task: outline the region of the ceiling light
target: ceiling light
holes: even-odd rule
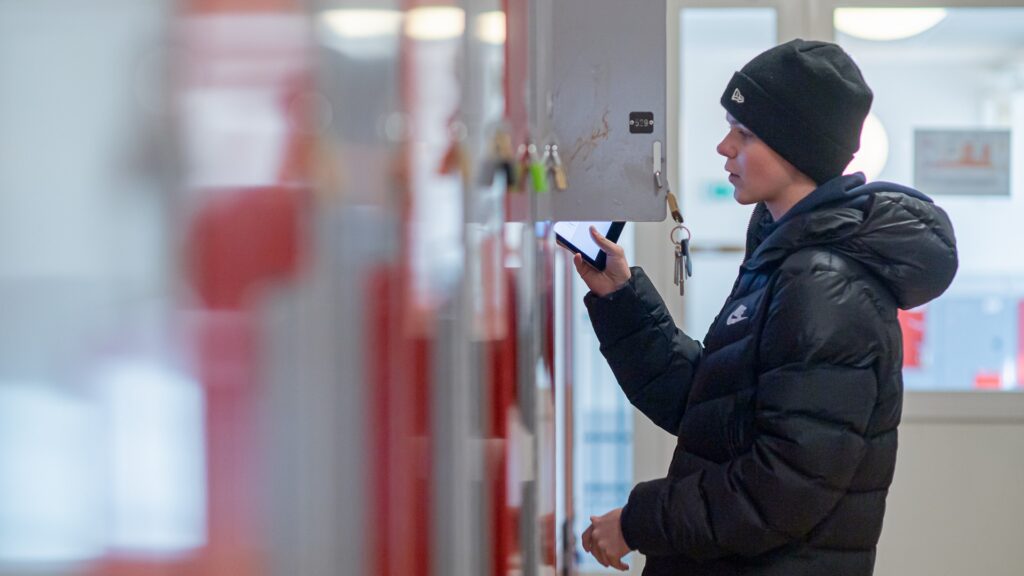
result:
[[[947,11],[943,8],[837,8],[834,12],[834,25],[836,29],[848,35],[865,40],[884,41],[908,38],[919,34],[933,27],[947,17]]]
[[[320,13],[317,18],[316,27],[317,38],[321,44],[358,60],[393,57],[397,52],[403,15],[402,11],[378,9],[334,9]]]
[[[336,9],[323,12],[318,16],[320,25],[331,33],[344,38],[370,38],[397,35],[402,21],[402,12],[394,10],[372,9]]]
[[[461,8],[446,6],[431,6],[412,9],[408,11],[404,29],[406,35],[415,40],[446,40],[458,38],[462,35],[465,29],[465,13]]]
[[[502,11],[492,11],[479,14],[475,19],[475,35],[481,41],[488,44],[497,45],[503,45],[506,41],[506,14]]]

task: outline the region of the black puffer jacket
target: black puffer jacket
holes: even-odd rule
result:
[[[677,329],[658,294],[639,267],[624,288],[601,299],[590,293],[585,300],[603,352],[629,400],[659,426],[679,437],[667,477],[635,486],[620,520],[627,543],[648,556],[644,575],[871,575],[889,487],[893,477],[902,400],[902,343],[896,308],[912,308],[935,298],[949,286],[957,267],[955,240],[947,215],[920,192],[884,182],[865,186],[862,174],[837,178],[819,187],[775,224],[763,206],[756,207],[748,236],[748,251],[731,294],[701,345]]]

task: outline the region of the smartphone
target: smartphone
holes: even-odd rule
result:
[[[572,252],[581,254],[582,258],[592,266],[599,270],[604,270],[606,263],[606,254],[593,239],[589,230],[590,226],[594,226],[600,233],[613,242],[617,241],[626,222],[556,222],[553,228],[556,236],[556,242]]]

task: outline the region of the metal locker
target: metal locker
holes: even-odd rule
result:
[[[549,137],[541,145],[557,144],[558,154],[567,176],[568,188],[563,191],[552,185],[550,201],[553,220],[600,221],[608,220],[661,221],[666,217],[666,165],[667,145],[666,98],[666,0],[549,0],[550,19],[546,37],[550,50],[540,57],[548,60],[541,82],[546,84]]]

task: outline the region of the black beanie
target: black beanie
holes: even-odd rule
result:
[[[873,98],[872,92],[865,82],[859,69],[849,56],[837,44],[796,39],[763,52],[734,74],[721,98],[721,104],[739,122],[748,128],[777,153],[819,184],[841,174],[859,148],[861,131]]]

